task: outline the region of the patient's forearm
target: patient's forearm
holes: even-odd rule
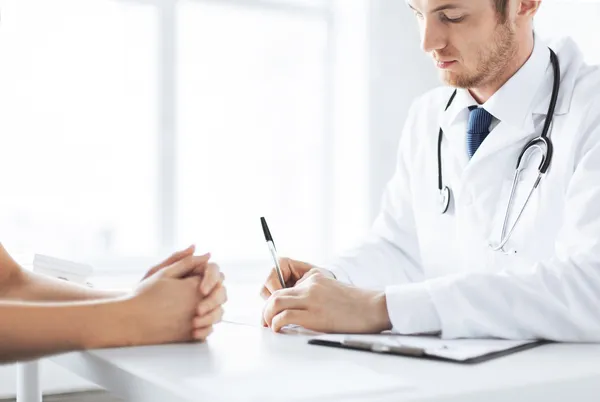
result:
[[[107,301],[71,303],[40,303],[0,302],[0,363],[32,359],[51,354],[74,350],[120,346],[126,346],[129,341],[127,331],[128,314],[127,299],[116,299]]]
[[[17,281],[16,279],[8,291],[4,294],[4,298],[10,300],[33,301],[83,301],[109,299],[123,296],[127,293],[123,291],[97,290],[76,284],[26,271],[23,271]]]
[[[106,299],[123,296],[125,292],[95,290],[82,286],[30,272],[23,269],[8,253],[0,243],[0,300],[39,301],[81,301]]]

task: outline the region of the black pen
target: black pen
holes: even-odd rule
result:
[[[286,288],[285,283],[282,272],[280,267],[279,260],[276,250],[274,242],[269,229],[266,221],[264,217],[261,217],[261,223],[264,235],[272,257],[274,261],[277,274],[282,288]]]

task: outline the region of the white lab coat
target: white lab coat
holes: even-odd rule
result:
[[[507,246],[517,252],[509,256],[489,249],[489,240],[498,240],[518,155],[527,141],[540,134],[549,103],[553,75],[547,44],[536,38],[534,52],[524,67],[483,106],[500,120],[470,161],[466,153],[467,91],[461,91],[448,111],[443,111],[453,90],[447,87],[434,90],[419,98],[412,106],[401,138],[396,171],[385,192],[380,213],[368,238],[328,266],[338,278],[358,286],[385,290],[389,315],[395,331],[405,333],[440,331],[445,338],[494,337],[517,339],[539,338],[560,341],[600,341],[600,69],[584,64],[582,54],[572,40],[565,39],[549,45],[558,55],[561,68],[561,85],[551,138],[555,147],[551,168],[532,197]],[[447,215],[440,214],[437,174],[437,140],[440,125],[444,130],[442,159],[444,183],[453,190],[453,200]],[[512,222],[532,184],[540,158],[535,156],[520,186],[511,217]]]

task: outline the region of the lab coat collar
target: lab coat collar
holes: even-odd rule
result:
[[[509,126],[513,129],[523,130],[527,132],[534,132],[534,125],[532,113],[532,107],[535,98],[545,80],[547,70],[550,63],[549,49],[536,35],[535,38],[533,51],[526,63],[497,91],[481,106],[503,123]]]
[[[551,97],[554,72],[550,60],[549,46],[557,53],[561,70],[561,84],[555,114],[559,115],[568,113],[578,72],[583,62],[583,55],[573,40],[569,38],[564,38],[549,44],[535,35],[534,49],[528,61],[482,106],[495,117],[500,120],[501,124],[523,133],[531,133],[535,130],[533,115],[546,115]],[[450,131],[451,126],[468,117],[468,108],[478,104],[467,89],[457,89],[457,93],[452,105],[441,115],[441,126],[446,134]]]
[[[561,73],[561,82],[558,100],[554,115],[562,115],[569,112],[576,81],[580,70],[584,63],[583,55],[576,43],[570,37],[566,37],[551,42],[547,45],[554,50],[558,56]],[[549,60],[547,67],[544,80],[547,84],[543,86],[537,94],[533,104],[533,114],[547,115],[550,100],[552,92],[553,69]]]
[[[472,106],[476,106],[477,104],[476,100],[472,96],[468,90],[460,88],[458,88],[454,99],[452,103],[444,114],[443,116],[442,127],[445,130],[451,126],[456,123],[459,118],[465,118],[468,114],[468,108]]]

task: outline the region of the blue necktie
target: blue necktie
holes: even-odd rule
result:
[[[492,122],[493,116],[483,108],[475,107],[477,108],[471,108],[469,116],[467,134],[467,149],[469,157],[471,159],[486,137],[489,133],[489,129]]]

